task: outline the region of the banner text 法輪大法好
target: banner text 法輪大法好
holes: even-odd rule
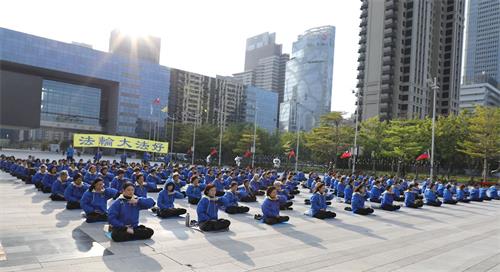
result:
[[[119,136],[96,134],[74,134],[73,139],[73,147],[101,147],[105,148],[126,149],[140,151],[159,153],[168,153],[168,142],[161,142],[129,137],[123,136]]]

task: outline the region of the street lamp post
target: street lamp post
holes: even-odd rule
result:
[[[430,182],[434,181],[433,180],[434,160],[435,137],[435,124],[436,104],[436,95],[437,91],[439,88],[437,84],[437,79],[435,76],[432,84],[433,94],[433,103],[432,124],[432,129],[431,150],[430,171]]]
[[[300,122],[298,114],[298,107],[299,103],[296,101],[295,113],[296,117],[296,139],[297,137],[296,145],[295,164],[295,172],[299,171],[298,170],[299,149],[300,145]]]
[[[257,114],[257,106],[255,106],[255,108],[254,113],[255,111],[254,118],[254,133],[253,138],[252,155],[252,170],[254,167],[255,158],[256,144],[256,132]]]
[[[193,115],[187,112],[184,113],[184,114],[193,116],[194,117],[193,126],[193,135],[192,150],[191,148],[192,154],[192,165],[194,165],[195,157],[195,150],[196,132],[196,124],[198,119],[201,115],[200,113]]]

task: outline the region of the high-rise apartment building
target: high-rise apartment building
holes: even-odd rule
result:
[[[377,115],[382,120],[401,118],[422,118],[432,113],[433,93],[431,86],[431,80],[436,76],[439,87],[437,94],[436,113],[445,115],[458,112],[460,83],[462,45],[464,24],[464,10],[465,0],[444,0],[440,1],[422,0],[361,0],[361,15],[358,65],[357,87],[361,96],[358,109],[363,120]]]

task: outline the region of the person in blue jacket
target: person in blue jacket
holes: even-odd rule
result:
[[[185,198],[183,194],[175,190],[175,186],[173,182],[169,180],[165,185],[158,195],[157,202],[158,207],[157,212],[157,216],[161,218],[165,218],[177,216],[187,213],[186,209],[180,208],[175,208],[174,203],[176,198],[180,199]]]
[[[135,184],[134,185],[134,194],[138,197],[147,197],[148,189],[148,185],[145,181],[144,177],[142,174],[138,174],[140,175],[137,175]],[[122,187],[123,189],[123,184]]]
[[[371,189],[369,194],[369,198],[370,202],[379,203],[381,203],[381,199],[382,191],[381,184],[380,180],[376,180],[373,185]]]
[[[264,201],[261,206],[262,211],[263,215],[262,216],[256,215],[256,219],[262,217],[263,222],[269,225],[272,225],[289,221],[289,216],[280,216],[280,205],[281,207],[280,201],[278,197],[277,189],[274,187],[269,187],[266,192],[266,197]]]
[[[97,169],[95,165],[91,165],[89,168],[89,170],[85,173],[83,181],[88,184],[92,184],[95,179],[99,177],[99,172],[98,174]]]
[[[68,185],[68,184],[72,182],[71,178],[68,177],[68,173],[66,170],[62,170],[59,176],[53,184],[51,190],[51,194],[50,198],[54,201],[66,201],[65,196],[64,198],[64,193]]]
[[[73,161],[74,153],[74,149],[72,145],[69,145],[69,146],[66,151],[66,157],[68,161]]]
[[[414,189],[414,188],[416,185],[412,183],[413,184],[410,184],[404,194],[405,196],[405,200],[404,202],[406,207],[413,208],[419,208],[423,206],[423,202],[422,200],[417,198],[417,194]]]
[[[125,152],[121,154],[120,157],[120,161],[122,164],[126,164],[127,162],[127,157],[128,157],[126,152]]]
[[[215,186],[216,190],[216,196],[218,196],[219,197],[224,195],[225,194],[224,187],[224,182],[222,178],[222,173],[220,172],[216,174],[216,178],[213,180],[212,184]]]
[[[452,205],[457,203],[457,199],[456,201],[453,197],[452,189],[452,185],[451,184],[447,184],[443,191],[443,203],[448,204],[452,204]]]
[[[288,195],[283,189],[282,191],[282,185],[281,181],[275,181],[273,186],[271,187],[275,187],[277,191],[277,198],[279,199],[280,205],[280,210],[293,210],[293,202],[289,200]]]
[[[361,184],[357,186],[354,190],[354,192],[351,201],[351,207],[346,207],[345,210],[361,215],[368,215],[373,213],[374,211],[373,209],[368,207],[364,207],[365,197],[366,192],[365,191],[365,186],[362,182]]]
[[[47,173],[47,168],[45,164],[42,164],[40,167],[38,172],[34,175],[33,176],[31,181],[35,186],[37,188],[41,190],[42,186],[43,182],[42,184],[43,179]]]
[[[348,204],[352,204],[351,203],[353,192],[354,186],[353,181],[351,181],[345,186],[344,193],[344,203]]]
[[[326,189],[325,184],[321,182],[316,182],[315,185],[314,192],[310,199],[311,207],[310,211],[312,216],[319,219],[325,219],[334,218],[336,217],[336,213],[327,210],[327,203],[325,193],[326,195]]]
[[[240,202],[255,202],[257,201],[256,196],[250,184],[248,179],[244,179],[241,186],[239,186],[237,195]]]
[[[149,152],[144,152],[143,157],[143,163],[145,164],[149,164],[150,160],[151,160],[151,156]]]
[[[250,181],[250,186],[252,189],[252,190],[256,196],[261,196],[265,195],[265,192],[260,190],[261,186],[260,182],[260,178],[259,174],[255,174],[251,180]]]
[[[54,165],[52,168],[50,168],[48,172],[44,177],[42,181],[42,189],[41,189],[43,193],[51,193],[51,189],[53,184],[56,180],[58,176],[57,173],[57,169]]]
[[[462,203],[466,203],[470,202],[470,200],[467,196],[467,193],[465,189],[467,187],[463,184],[462,184],[458,187],[456,195],[456,199],[457,201]]]
[[[123,186],[127,181],[124,176],[125,172],[123,169],[118,169],[117,172],[117,174],[113,179],[110,187],[116,190],[121,193]]]
[[[81,174],[77,173],[73,178],[73,182],[69,183],[64,192],[64,198],[67,200],[66,209],[81,209],[80,202],[81,199],[85,191],[87,191],[89,187],[89,185],[83,182],[83,178]]]
[[[107,211],[107,201],[112,198],[116,199],[119,195],[118,191],[112,188],[105,188],[103,180],[99,177],[93,181],[89,188],[83,195],[81,199],[80,204],[86,215],[86,222],[90,223],[102,221],[106,222],[108,218]]]
[[[181,179],[179,172],[175,172],[172,174],[172,178],[167,180],[167,182],[172,181],[173,181],[175,187],[175,191],[182,193],[185,197],[186,196],[186,192],[184,191],[182,191],[182,189],[186,184],[186,182],[185,181]]]
[[[444,190],[446,186],[445,185],[441,180],[440,182],[438,182],[436,191],[435,191],[437,195],[437,196],[442,197],[443,197],[444,193]]]
[[[480,198],[479,191],[479,184],[476,183],[472,189],[471,188],[469,199],[472,201],[480,202],[484,201]]]
[[[436,192],[436,185],[431,183],[429,183],[428,188],[424,191],[425,204],[431,206],[439,207],[443,204],[442,203],[438,198]]]
[[[391,185],[393,186],[387,186],[386,190],[383,194],[381,204],[381,208],[384,210],[391,211],[395,211],[400,209],[402,207],[399,205],[394,205],[393,202],[395,198],[395,195],[393,189],[395,185]]]
[[[487,193],[488,195],[491,199],[500,200],[500,195],[499,197],[497,189],[495,185],[493,185],[489,187]]]
[[[139,224],[139,216],[140,210],[149,209],[155,205],[154,199],[150,198],[136,197],[134,194],[134,188],[133,184],[128,182],[123,185],[123,193],[110,207],[108,211],[108,221],[112,228],[111,238],[116,242],[122,242],[126,241],[150,239],[154,233],[152,229]]]
[[[205,186],[204,184],[200,184],[199,181],[199,177],[196,175],[192,176],[191,177],[191,184],[187,187],[186,194],[188,198],[188,203],[195,205],[197,205],[200,200],[202,196],[202,191],[204,190]]]
[[[486,184],[480,187],[482,188],[479,188],[479,195],[480,199],[490,201],[491,199],[488,195],[487,193],[488,189],[487,185]]]
[[[100,175],[103,179],[105,187],[108,188],[109,188],[114,177],[114,174],[110,173],[109,169],[107,166],[103,166],[101,169]]]
[[[94,163],[96,163],[100,161],[102,157],[102,153],[99,148],[98,150],[97,148],[97,151],[95,155],[94,156]],[[85,179],[84,180],[85,182]]]
[[[223,207],[226,213],[231,214],[245,213],[249,211],[249,207],[243,206],[238,205],[238,199],[237,195],[238,183],[235,181],[233,181],[230,186],[229,191],[227,191],[221,199],[222,199]]]
[[[216,196],[216,189],[214,184],[210,184],[205,187],[204,192],[204,196],[199,202],[197,207],[198,225],[202,231],[214,231],[221,230],[229,228],[231,221],[224,219],[218,219],[218,203],[222,202]]]
[[[346,179],[345,177],[341,177],[341,178],[336,185],[335,191],[337,196],[338,197],[343,198],[344,196],[345,185]]]

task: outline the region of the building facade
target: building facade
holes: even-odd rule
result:
[[[48,139],[57,138],[70,140],[73,132],[91,132],[144,137],[147,132],[141,131],[141,122],[155,122],[161,118],[161,106],[167,104],[170,85],[170,68],[159,65],[155,56],[146,54],[125,54],[126,47],[120,49],[120,53],[111,53],[95,50],[89,47],[57,41],[7,29],[0,27],[0,67],[6,83],[2,85],[2,95],[11,94],[23,82],[28,81],[34,83],[24,91],[32,98],[38,97],[39,108],[23,109],[21,116],[31,116],[39,119],[33,124],[25,127],[23,139]],[[9,96],[12,100],[3,100],[7,103],[14,103],[21,107],[27,103],[14,96]],[[16,129],[16,125],[2,118],[2,126]],[[160,101],[159,105],[151,105],[156,100]],[[110,44],[119,44],[112,38]],[[159,47],[159,40],[156,38],[156,46]]]
[[[278,118],[278,94],[272,91],[267,90],[252,86],[245,86],[245,121],[248,123],[256,123],[257,126],[266,130],[270,133],[275,133],[277,129],[276,125]]]
[[[488,83],[477,83],[473,84],[469,84],[461,86],[460,101],[460,108],[471,111],[477,106],[496,107],[500,107],[500,90],[494,86]]]
[[[492,84],[499,89],[500,77],[500,1],[496,0],[469,0],[466,42],[466,52],[464,69],[465,73],[464,78],[464,84],[470,84],[487,82],[493,80],[497,81]]]
[[[284,99],[280,105],[279,126],[280,130],[285,131],[296,131],[297,129],[308,131],[318,125],[321,116],[331,111],[332,80],[333,72],[335,32],[335,27],[331,26],[324,26],[308,30],[303,34],[299,36],[297,41],[293,43],[291,58],[288,62],[286,68],[286,75]]]
[[[432,114],[433,93],[430,85],[433,78],[437,77],[437,82],[440,88],[437,93],[436,109],[437,113],[446,115],[459,112],[459,100],[462,44],[464,23],[464,10],[465,0],[430,1],[426,0],[361,0],[360,29],[357,86],[361,98],[357,107],[363,120],[376,116],[383,120],[398,118],[422,118]]]

